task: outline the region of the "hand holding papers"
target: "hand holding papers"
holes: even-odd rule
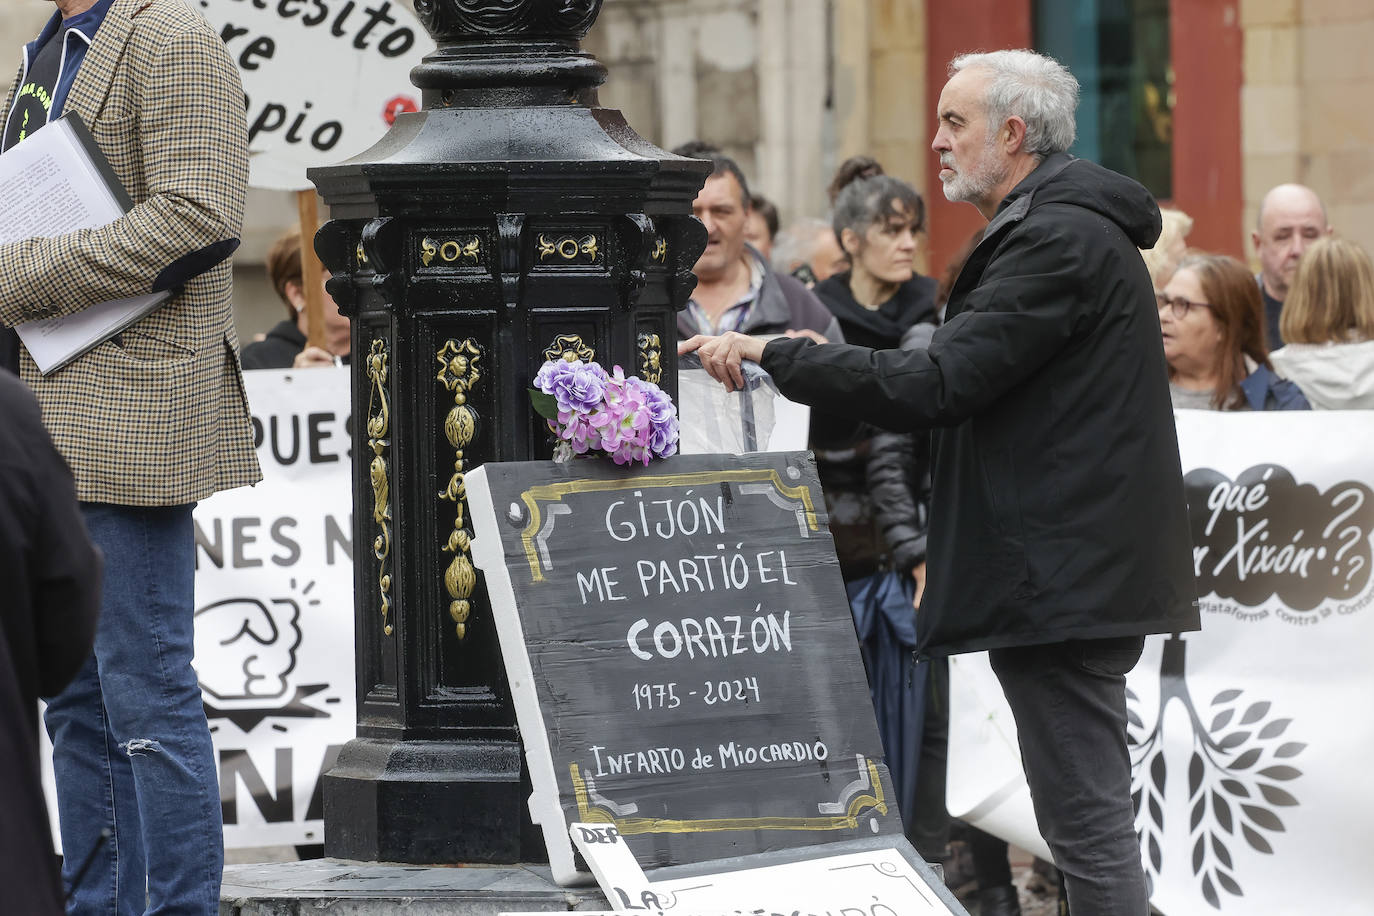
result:
[[[52,122],[0,156],[0,198],[5,202],[0,211],[0,245],[104,226],[123,216],[133,204],[79,117],[74,112]],[[46,375],[63,366],[153,311],[170,297],[169,291],[97,304],[73,314],[26,322],[14,328],[42,373]]]

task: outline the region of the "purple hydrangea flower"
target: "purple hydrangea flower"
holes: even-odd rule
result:
[[[580,360],[571,362],[561,359],[547,361],[535,377],[534,384],[540,390],[555,397],[561,413],[574,411],[591,412],[597,409],[603,398],[607,375],[597,363],[584,364]]]
[[[549,427],[558,439],[557,455],[583,454],[595,450],[606,452],[620,465],[638,462],[647,465],[652,457],[667,457],[676,453],[680,430],[676,408],[671,399],[657,386],[633,376],[627,378],[619,365],[609,374],[597,364],[557,360],[546,362],[534,380],[535,387],[555,398],[559,408],[557,420],[549,420]]]

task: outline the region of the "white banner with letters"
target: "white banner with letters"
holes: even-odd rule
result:
[[[256,486],[220,493],[200,503],[194,512],[197,548],[195,660],[217,755],[227,848],[323,842],[323,801],[320,777],[355,732],[349,369],[330,368],[303,370],[258,370],[244,374],[264,481]]]
[[[305,169],[339,163],[368,149],[382,137],[399,114],[420,110],[420,92],[410,83],[409,72],[436,46],[407,6],[397,0],[270,0],[188,0],[220,34],[240,73],[244,89],[250,151],[250,183],[253,187],[293,191],[312,189]]]
[[[218,762],[226,848],[311,844],[323,842],[321,776],[355,732],[349,399],[347,367],[304,370],[261,370],[244,373],[264,480],[256,486],[223,492],[200,503],[194,512],[197,562],[195,660]],[[45,760],[45,780],[56,839],[56,807],[50,767]]]
[[[1374,412],[1218,413],[1180,410],[1177,417],[1202,611],[1202,631],[1148,639],[1143,658],[1128,678],[1128,711],[1138,831],[1154,906],[1165,914],[1367,914],[1374,887],[1367,825],[1374,820],[1374,789],[1362,766],[1374,753],[1374,725],[1363,708],[1374,693],[1374,671],[1367,661],[1374,642]],[[949,806],[951,813],[1044,856],[1020,769],[1011,715],[983,654],[952,659]]]

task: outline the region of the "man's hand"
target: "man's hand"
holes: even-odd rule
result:
[[[923,595],[925,583],[926,564],[923,562],[912,568],[911,574],[915,584],[915,589],[913,601],[913,607],[918,610]]]
[[[335,357],[320,347],[308,346],[301,351],[293,360],[293,368],[299,369],[308,368],[326,367],[336,365]]]
[[[731,392],[742,389],[745,385],[741,367],[742,360],[760,362],[766,343],[755,338],[735,332],[728,332],[718,337],[698,335],[678,344],[679,356],[696,351],[706,371],[716,380],[720,382]]]

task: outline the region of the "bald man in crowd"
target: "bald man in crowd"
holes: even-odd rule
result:
[[[1323,203],[1313,189],[1297,184],[1282,184],[1271,189],[1262,200],[1252,240],[1261,263],[1261,272],[1258,278],[1264,302],[1267,346],[1271,351],[1283,345],[1279,330],[1280,314],[1301,255],[1312,242],[1332,232]]]

